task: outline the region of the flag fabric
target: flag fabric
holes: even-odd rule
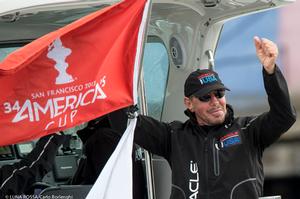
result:
[[[72,127],[118,109],[134,104],[136,100],[136,85],[138,65],[140,57],[137,53],[142,46],[139,34],[142,34],[141,27],[146,0],[124,0],[122,2],[93,13],[74,22],[56,31],[50,33],[34,41],[12,53],[0,63],[0,132],[1,136],[0,145],[6,145],[33,139],[55,132]]]

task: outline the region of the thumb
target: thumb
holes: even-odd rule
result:
[[[254,40],[255,47],[257,51],[261,49],[262,49],[262,43],[261,39],[257,36],[256,37],[255,35]]]

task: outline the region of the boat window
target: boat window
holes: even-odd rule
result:
[[[1,61],[9,54],[18,48],[20,47],[6,47],[4,48],[0,48],[0,61]]]
[[[162,115],[166,86],[168,76],[169,64],[168,55],[167,50],[163,43],[159,38],[155,37],[150,37],[147,42],[145,46],[144,53],[143,68],[144,72],[145,88],[146,97],[148,109],[148,115],[157,119],[160,120]]]
[[[275,23],[265,23],[268,21],[274,21],[276,18],[276,12],[271,12],[257,13],[257,14],[246,16],[229,21],[225,23],[222,32],[216,53],[216,69],[218,72],[224,83],[233,92],[228,92],[227,98],[227,102],[234,105],[237,114],[250,115],[256,114],[259,112],[268,110],[268,106],[265,94],[261,69],[262,71],[261,65],[256,56],[253,41],[253,36],[256,35],[268,38],[276,42],[277,38],[276,34],[278,28]],[[258,23],[250,23],[255,21]],[[232,35],[236,35],[233,38]]]

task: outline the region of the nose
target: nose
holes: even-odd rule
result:
[[[214,104],[217,103],[218,103],[218,98],[212,93],[209,95],[211,96],[210,103]]]

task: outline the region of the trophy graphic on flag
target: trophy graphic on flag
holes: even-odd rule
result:
[[[69,74],[66,71],[69,65],[65,60],[67,56],[68,56],[71,54],[72,50],[63,46],[62,42],[60,38],[57,38],[48,48],[48,52],[47,57],[55,61],[56,62],[55,67],[55,68],[59,73],[59,74],[56,79],[56,84],[62,84],[69,83],[74,81],[73,77]]]

